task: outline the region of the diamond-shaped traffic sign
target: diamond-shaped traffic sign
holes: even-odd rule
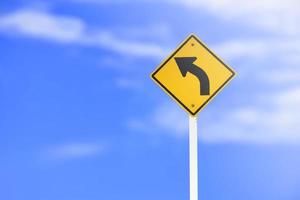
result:
[[[156,83],[177,102],[191,115],[196,115],[235,75],[235,72],[218,57],[195,35],[191,35],[153,72],[151,76]]]

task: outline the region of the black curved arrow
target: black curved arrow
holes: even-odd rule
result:
[[[193,74],[193,75],[197,77],[200,83],[200,95],[209,95],[210,93],[210,88],[209,79],[207,75],[204,70],[192,63],[198,58],[194,57],[175,57],[175,60],[183,77],[185,77],[188,71],[189,72]]]

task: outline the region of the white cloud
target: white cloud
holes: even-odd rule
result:
[[[121,31],[127,35],[136,38],[144,37],[157,38],[162,40],[166,40],[172,37],[173,34],[169,27],[166,23],[159,22],[155,22],[152,24],[147,24],[143,25],[143,28],[139,27],[121,27]]]
[[[245,24],[251,24],[276,33],[280,33],[292,35],[298,34],[300,33],[299,20],[300,14],[299,9],[300,5],[300,1],[296,0],[254,0],[250,1],[232,0],[176,0],[179,2],[191,8],[196,9],[201,8],[206,10],[217,17],[221,19],[226,20],[241,21]]]
[[[300,69],[298,68],[289,69],[285,68],[286,69],[277,70],[273,70],[266,73],[262,74],[261,79],[262,79],[272,84],[284,84],[284,83],[288,84],[299,83],[300,81]]]
[[[238,39],[226,41],[222,43],[216,44],[213,48],[217,53],[230,60],[250,58],[255,60],[264,59],[268,57],[274,57],[279,60],[289,63],[294,64],[295,62],[294,55],[300,55],[300,38],[286,38],[288,39],[279,38],[257,39],[245,38],[243,39]]]
[[[299,22],[300,12],[299,13],[300,1],[298,0],[253,0],[249,1],[237,0],[159,0],[143,0],[139,3],[163,3],[181,5],[185,6],[194,10],[202,9],[217,17],[222,20],[233,21],[239,21],[244,24],[248,24],[268,30],[277,33],[292,35],[299,34],[300,32]],[[133,0],[120,0],[116,1],[100,0],[67,0],[71,2],[99,4],[132,3],[137,3]]]
[[[285,91],[264,94],[263,98],[258,98],[252,106],[238,107],[234,107],[229,110],[216,113],[210,109],[207,109],[205,114],[200,116],[201,123],[198,123],[199,136],[199,140],[210,143],[225,143],[229,142],[240,143],[263,144],[290,144],[294,143],[298,144],[300,141],[300,129],[299,125],[300,113],[300,88],[296,87]],[[134,130],[151,134],[167,134],[176,138],[187,137],[188,131],[188,119],[187,114],[183,111],[176,104],[168,103],[157,107],[153,113],[146,117],[141,119],[136,119],[129,121],[129,127]]]
[[[134,118],[128,121],[128,125],[131,130],[140,132],[144,132],[150,134],[159,134],[163,133],[169,135],[174,136],[178,138],[184,137],[187,135],[188,127],[187,114],[183,111],[177,105],[170,103],[161,105],[154,110],[150,115],[143,118]]]
[[[79,158],[91,156],[96,155],[103,153],[104,149],[104,145],[96,143],[68,143],[60,145],[51,147],[46,152],[45,157],[48,158],[56,160],[65,160]]]
[[[240,39],[238,40],[233,40],[225,41],[225,42],[214,45],[213,48],[217,53],[218,54],[225,58],[230,60],[248,58],[253,58],[253,57],[257,59],[264,57],[269,53],[269,49],[265,41],[249,39]]]
[[[143,84],[144,83],[140,80],[139,80],[132,78],[121,77],[116,79],[116,86],[123,89],[127,89],[140,90],[144,87]]]
[[[102,47],[113,50],[119,53],[130,55],[141,56],[150,56],[162,58],[161,57],[166,54],[167,50],[161,48],[161,46],[150,43],[139,42],[133,41],[129,41],[115,37],[112,33],[108,32],[99,32],[99,31],[94,34],[90,35],[86,35],[82,38],[82,42],[85,44]]]
[[[42,38],[54,40],[61,42],[76,42],[80,40],[85,29],[85,25],[81,20],[74,18],[63,17],[57,16],[52,15],[38,11],[22,10],[0,17],[0,29],[9,32],[21,33],[29,36]]]
[[[212,123],[207,124],[202,132],[207,134],[203,135],[204,140],[213,142],[236,141],[241,141],[251,143],[300,143],[300,129],[299,125],[300,113],[300,87],[296,87],[285,91],[268,94],[264,94],[264,103],[261,98],[258,103],[256,101],[256,106],[236,108],[233,110],[226,113]]]
[[[300,63],[300,37],[298,38],[289,38],[285,39],[281,38],[255,39],[248,38],[230,40],[213,45],[212,49],[225,60],[234,63],[238,66],[237,71],[241,80],[247,80],[244,78],[249,77],[250,72],[255,80],[254,82],[260,81],[263,85],[268,84],[287,84],[291,85],[300,82],[300,71],[299,67]]]
[[[214,49],[224,57],[230,59],[246,58],[264,59],[269,56],[275,57],[286,62],[288,64],[299,64],[300,60],[299,56],[300,52],[300,40],[299,36],[300,32],[300,27],[298,22],[300,17],[299,6],[300,8],[300,0],[288,0],[284,1],[280,0],[255,0],[251,1],[231,0],[174,0],[152,1],[144,0],[140,3],[160,3],[175,4],[179,6],[183,5],[193,10],[197,10],[201,9],[208,12],[204,12],[215,16],[221,20],[225,20],[227,23],[236,22],[240,22],[240,24],[248,25],[249,24],[257,28],[257,27],[268,30],[272,33],[272,37],[268,36],[264,38],[247,38],[228,40],[220,44],[216,44]],[[83,0],[76,2],[108,4],[115,3],[135,3],[131,0],[110,1],[96,0],[91,0],[87,1]],[[169,30],[164,28],[166,25],[160,25],[152,30],[159,30],[161,35],[171,35]],[[160,52],[155,48],[151,48],[147,51]],[[138,29],[130,31],[133,33],[139,32],[139,30]],[[147,31],[151,34],[156,31]],[[166,55],[167,50],[165,53],[159,55]],[[124,44],[124,49],[126,48]]]
[[[116,36],[116,34],[106,30],[93,30],[88,27],[85,22],[78,18],[66,16],[59,16],[42,11],[34,10],[18,10],[14,12],[0,17],[0,30],[9,34],[18,34],[38,38],[50,40],[62,43],[72,43],[80,45],[103,48],[125,55],[160,57],[166,54],[166,50],[160,46],[149,42],[137,41],[125,39]]]

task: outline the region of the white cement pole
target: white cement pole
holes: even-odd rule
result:
[[[197,126],[197,117],[191,116],[189,116],[189,159],[190,179],[190,200],[198,200],[198,145]]]

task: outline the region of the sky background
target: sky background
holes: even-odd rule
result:
[[[237,76],[200,114],[198,119],[199,141],[199,200],[300,200],[300,130],[299,126],[300,112],[300,51],[299,0],[256,0],[250,1],[228,0],[205,0],[201,1],[185,0],[136,1],[130,0],[77,0],[21,1],[0,1],[0,200],[151,200],[185,200],[189,198],[188,156],[188,115],[150,79],[150,73],[191,33],[195,33],[218,55],[237,72]]]

